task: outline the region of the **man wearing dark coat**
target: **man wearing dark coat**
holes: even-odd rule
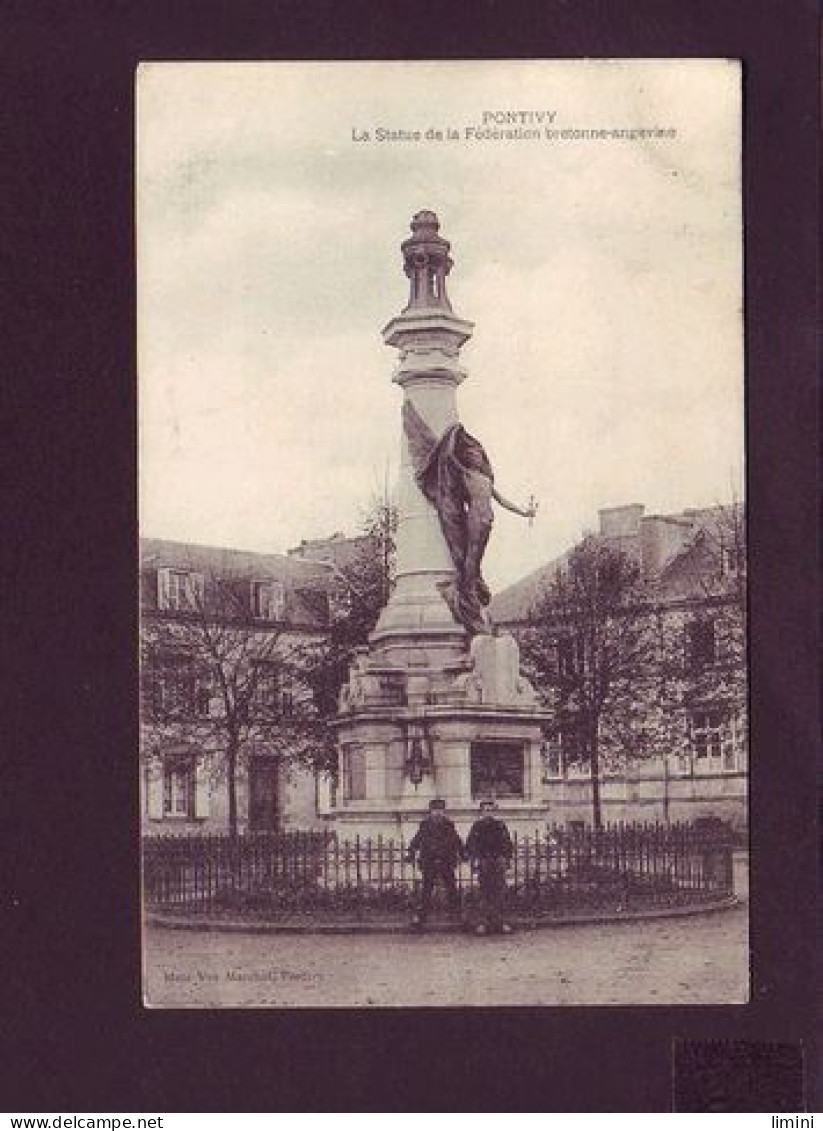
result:
[[[444,887],[450,912],[455,915],[459,910],[460,900],[455,877],[455,870],[464,852],[463,845],[454,825],[445,812],[445,802],[441,799],[435,799],[429,802],[429,813],[421,822],[408,847],[407,858],[412,862],[418,861],[422,874],[422,887],[420,908],[413,921],[414,927],[423,928],[428,917],[434,885],[439,880]]]
[[[481,815],[471,828],[466,843],[466,852],[477,872],[480,896],[480,920],[475,928],[477,935],[491,932],[511,933],[511,927],[503,918],[503,908],[506,892],[506,875],[513,852],[513,845],[506,824],[495,816],[496,805],[494,799],[485,799],[480,803]]]

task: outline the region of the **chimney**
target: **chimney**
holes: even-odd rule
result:
[[[686,518],[670,516],[649,516],[642,519],[640,532],[642,569],[644,577],[651,577],[660,573],[684,548],[693,530],[693,523]]]
[[[644,511],[644,504],[632,504],[621,506],[599,509],[599,533],[602,538],[623,538],[635,536],[640,532],[641,521]]]

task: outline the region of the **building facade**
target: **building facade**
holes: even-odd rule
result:
[[[720,817],[743,829],[747,821],[747,748],[746,576],[742,510],[739,506],[687,510],[677,514],[647,516],[640,504],[600,510],[596,541],[622,553],[637,567],[643,599],[648,669],[633,687],[631,705],[621,718],[605,720],[600,746],[600,802],[604,820],[690,820],[700,817]],[[544,744],[542,777],[545,802],[553,820],[592,820],[591,770],[575,711],[564,711],[559,678],[542,689],[553,717]],[[491,606],[495,622],[522,639],[533,630],[534,611],[568,561],[571,551],[497,595]],[[566,635],[558,630],[552,642],[557,674],[574,662]]]
[[[331,624],[347,615],[343,577],[367,550],[366,540],[334,536],[276,556],[152,539],[141,539],[140,599],[142,704],[140,746],[141,827],[145,835],[227,832],[232,810],[240,833],[336,826],[341,810],[367,806],[368,769],[343,742],[338,776],[319,775],[293,755],[290,719],[309,693],[289,661],[303,649],[328,639]],[[654,636],[655,674],[635,689],[635,716],[629,731],[605,727],[600,752],[600,795],[603,819],[673,821],[718,816],[743,829],[747,816],[747,723],[745,557],[740,508],[712,508],[648,517],[640,504],[601,510],[596,538],[636,562],[648,604],[649,630]],[[530,770],[527,793],[548,822],[592,821],[591,770],[573,713],[564,713],[552,689],[539,687],[551,716],[538,761]],[[494,597],[490,611],[498,630],[525,641],[533,610],[570,555],[565,554]],[[226,688],[220,686],[222,672],[238,684],[233,710],[240,717],[242,742],[233,771],[227,763]],[[498,772],[492,785],[499,797],[526,797],[526,783]],[[479,745],[471,778],[472,796],[488,792]],[[553,642],[558,670],[573,661],[562,633]],[[524,674],[538,682],[524,663]]]
[[[234,821],[238,832],[256,832],[315,827],[317,823],[317,784],[315,772],[291,757],[292,721],[308,693],[296,675],[300,650],[323,638],[329,619],[329,569],[299,556],[258,554],[154,539],[141,539],[140,594],[141,616],[141,728],[140,743],[141,829],[145,835],[226,832]]]

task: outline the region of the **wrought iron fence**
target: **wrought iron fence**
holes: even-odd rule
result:
[[[246,835],[163,836],[146,839],[143,846],[143,891],[148,910],[199,914],[238,913],[273,919],[293,915],[353,914],[359,917],[377,912],[409,910],[417,900],[421,872],[408,860],[405,840],[380,837],[343,839],[334,834],[308,832]],[[514,850],[508,874],[508,898],[513,912],[537,917],[562,916],[582,909],[625,910],[708,903],[733,893],[731,830],[721,825],[614,823],[601,828],[551,826],[528,835],[513,834]],[[477,877],[467,860],[458,866],[457,879],[464,907],[470,909],[476,897]]]

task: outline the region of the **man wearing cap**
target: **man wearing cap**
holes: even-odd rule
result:
[[[445,814],[445,802],[441,799],[435,799],[429,802],[429,813],[421,822],[408,847],[407,857],[410,862],[418,862],[422,872],[422,888],[420,909],[413,921],[413,925],[420,928],[424,926],[430,909],[432,892],[437,879],[442,883],[446,893],[449,910],[453,915],[459,911],[460,901],[454,872],[464,851],[462,842],[452,822]]]
[[[495,816],[496,802],[491,798],[480,801],[481,814],[469,832],[466,844],[467,854],[477,872],[480,893],[481,919],[474,930],[481,935],[494,931],[509,934],[512,928],[503,918],[503,904],[506,892],[506,874],[513,852],[511,837],[504,822]]]

